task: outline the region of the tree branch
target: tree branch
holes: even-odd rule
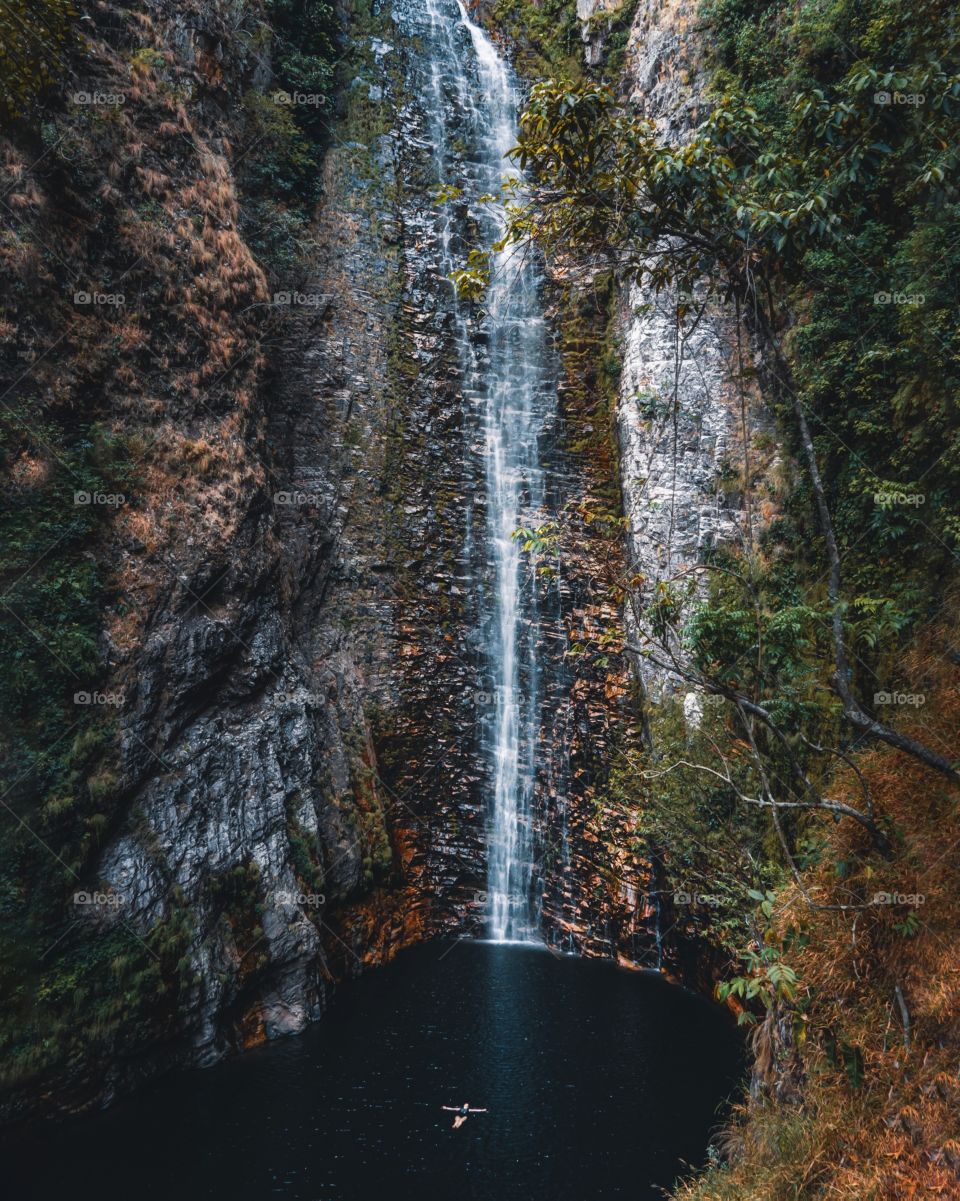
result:
[[[761,330],[765,344],[774,357],[776,364],[775,380],[789,395],[803,447],[819,520],[826,544],[829,564],[828,589],[835,656],[835,669],[829,681],[840,699],[845,717],[858,729],[912,756],[945,775],[956,783],[960,783],[960,774],[949,760],[918,741],[888,727],[866,714],[853,694],[849,682],[851,674],[845,640],[841,591],[842,577],[840,555],[821,477],[815,448],[799,393],[793,384],[792,374],[773,333],[769,319],[766,315],[761,318]]]

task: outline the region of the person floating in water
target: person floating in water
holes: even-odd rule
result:
[[[445,1111],[456,1113],[453,1123],[452,1128],[457,1129],[465,1123],[470,1114],[484,1113],[488,1110],[479,1108],[471,1108],[469,1103],[465,1103],[459,1107],[446,1106],[442,1107]]]

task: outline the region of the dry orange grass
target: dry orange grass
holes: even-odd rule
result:
[[[74,105],[57,118],[70,150],[60,173],[51,172],[55,151],[33,168],[33,156],[7,139],[0,139],[0,184],[17,216],[0,235],[0,277],[21,285],[0,296],[1,335],[22,349],[30,401],[38,415],[74,412],[108,427],[127,447],[134,469],[131,503],[116,510],[98,552],[112,572],[111,588],[118,600],[109,630],[117,645],[134,650],[158,598],[166,594],[172,573],[201,556],[216,556],[231,541],[248,502],[264,482],[251,448],[263,417],[258,401],[265,360],[260,345],[268,281],[237,230],[241,212],[230,157],[242,141],[242,46],[235,44],[237,81],[221,71],[221,84],[237,87],[238,103],[190,120],[184,96],[201,97],[210,81],[200,68],[185,63],[172,51],[179,34],[162,16],[122,10],[127,27],[102,40],[92,26],[87,32],[99,90],[123,94],[123,104],[95,113]],[[177,6],[177,21],[195,16],[205,29],[222,18],[222,43],[229,47],[237,32],[222,14],[197,0]],[[77,305],[61,281],[67,267],[78,291],[124,293],[122,305]],[[69,203],[53,191],[79,172]],[[31,478],[27,446],[21,472],[25,486]]]
[[[727,1168],[713,1169],[677,1193],[688,1201],[780,1201],[822,1198],[834,1201],[902,1201],[913,1198],[960,1198],[960,824],[957,789],[942,776],[886,746],[876,746],[857,756],[879,811],[888,819],[897,849],[889,862],[871,854],[858,827],[825,823],[826,852],[820,867],[805,874],[804,885],[820,903],[865,904],[864,908],[843,912],[810,909],[796,888],[783,895],[784,925],[802,919],[811,937],[807,949],[789,956],[809,994],[808,1036],[803,1048],[806,1082],[802,1106],[785,1108],[755,1100],[742,1107],[725,1139],[733,1160]],[[902,663],[906,679],[921,681],[926,704],[900,721],[902,728],[954,758],[960,726],[960,670],[944,652],[951,644],[955,622],[944,622],[929,630]],[[827,1033],[861,1051],[864,1070],[863,1085],[855,1090],[825,1052]],[[838,776],[831,791],[856,805],[863,801],[852,771]],[[871,903],[878,893],[923,896],[920,905]],[[836,863],[857,864],[851,873],[838,880]]]

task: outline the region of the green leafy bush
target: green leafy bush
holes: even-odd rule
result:
[[[71,0],[0,0],[0,122],[7,124],[24,116],[41,96],[62,81],[65,73],[64,56],[71,41],[75,36],[76,9]]]

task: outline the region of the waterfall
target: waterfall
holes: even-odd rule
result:
[[[533,807],[537,741],[540,728],[539,613],[533,572],[523,563],[514,530],[541,520],[545,482],[540,457],[540,434],[551,424],[556,406],[555,383],[547,350],[538,269],[525,248],[510,247],[492,256],[490,285],[479,322],[455,306],[464,378],[463,396],[479,411],[487,578],[480,621],[487,676],[491,684],[491,710],[483,722],[481,744],[489,779],[487,834],[488,865],[486,919],[488,936],[496,942],[537,941]],[[484,247],[498,240],[505,226],[505,211],[497,201],[480,201],[480,196],[500,196],[502,182],[518,175],[505,155],[517,142],[518,89],[513,75],[485,32],[471,20],[461,0],[425,0],[430,32],[430,76],[434,108],[434,155],[441,181],[459,186]],[[455,267],[451,253],[452,217],[445,217],[441,232],[443,256]],[[462,169],[454,179],[444,174],[462,153]],[[452,126],[465,149],[453,153]]]

